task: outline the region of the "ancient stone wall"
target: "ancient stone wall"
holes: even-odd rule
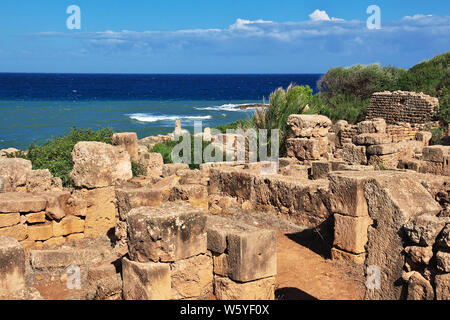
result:
[[[439,99],[420,93],[399,91],[391,92],[387,91],[385,92],[378,92],[373,94],[367,110],[367,119],[371,120],[375,118],[384,118],[388,124],[394,124],[398,122],[415,123],[421,124],[433,121],[435,116],[435,108],[439,103]]]

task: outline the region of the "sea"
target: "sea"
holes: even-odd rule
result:
[[[48,74],[26,73],[0,73],[0,149],[12,147],[25,149],[32,143],[43,144],[47,139],[68,133],[71,127],[96,129],[100,127],[108,127],[120,132],[137,132],[139,138],[160,134],[165,134],[173,131],[175,120],[181,119],[182,127],[192,131],[193,121],[202,120],[202,127],[213,127],[242,119],[249,119],[255,110],[235,108],[240,105],[268,102],[270,93],[280,87],[286,88],[289,84],[308,85],[316,92],[321,74],[296,74],[206,75],[118,74]]]

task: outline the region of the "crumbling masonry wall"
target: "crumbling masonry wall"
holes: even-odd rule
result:
[[[399,91],[391,92],[387,91],[385,92],[378,92],[373,94],[370,104],[367,110],[367,119],[371,120],[375,118],[384,118],[388,124],[394,124],[398,122],[404,122],[414,124],[421,124],[433,121],[435,116],[435,108],[439,103],[438,99],[422,93]]]

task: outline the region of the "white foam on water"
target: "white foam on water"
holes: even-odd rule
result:
[[[224,105],[208,107],[195,107],[196,110],[218,111],[225,111],[244,112],[248,110],[255,109],[253,108],[241,109],[238,107],[247,105],[249,104],[224,104]]]
[[[212,118],[212,116],[211,115],[203,116],[194,116],[172,115],[158,115],[143,113],[135,113],[133,114],[129,114],[130,119],[136,120],[142,122],[150,122],[165,121],[186,120],[207,120]]]

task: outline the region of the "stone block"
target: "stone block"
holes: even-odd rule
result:
[[[379,145],[371,145],[367,147],[367,153],[371,155],[388,155],[393,154],[399,151],[399,148],[397,144],[383,144]]]
[[[177,261],[171,264],[170,270],[171,277],[172,299],[206,299],[210,298],[213,292],[213,264],[212,257],[208,254],[200,255],[186,259]]]
[[[206,186],[200,185],[189,184],[187,185],[178,185],[173,188],[169,197],[170,201],[182,200],[187,201],[193,206],[203,208],[206,212],[208,209],[208,201],[209,203],[208,194],[208,190]]]
[[[72,152],[72,157],[74,165],[71,175],[72,181],[76,187],[97,188],[112,186],[121,181],[126,181],[132,179],[132,174],[130,157],[127,151],[121,147],[114,146],[99,142],[78,142],[75,146]]]
[[[144,153],[140,155],[139,159],[139,163],[141,163],[144,167],[146,171],[146,176],[153,176],[158,177],[162,175],[163,173],[163,168],[164,164],[162,156],[160,153]]]
[[[372,220],[368,217],[357,217],[345,216],[338,214],[334,214],[335,227],[334,228],[334,246],[345,251],[350,252],[356,254],[364,253],[366,244],[368,239],[367,234],[368,227],[372,224]]]
[[[27,223],[30,224],[40,223],[44,223],[46,220],[46,215],[45,211],[43,211],[39,212],[31,213],[24,215]]]
[[[416,140],[422,142],[423,144],[423,146],[429,146],[430,141],[432,137],[432,133],[428,131],[422,131],[416,133],[415,138]]]
[[[173,163],[169,164],[164,164],[162,167],[162,175],[163,177],[167,177],[172,175],[176,175],[179,170],[184,170],[189,169],[189,165],[188,164],[180,163]]]
[[[287,153],[289,157],[294,157],[301,161],[310,160],[319,160],[322,154],[321,151],[321,145],[317,139],[297,138],[288,139],[286,143]]]
[[[135,261],[145,262],[152,261],[172,262],[205,253],[207,249],[207,243],[205,225],[206,227],[206,217],[202,209],[190,205],[184,202],[177,201],[165,203],[159,207],[143,207],[134,209],[129,212],[127,217],[128,235],[128,244],[130,257]]]
[[[330,199],[332,212],[355,217],[363,217],[368,216],[368,212],[367,201],[364,195],[364,187],[367,176],[360,173],[334,173],[330,175],[330,191],[331,195]]]
[[[312,171],[311,169],[313,179],[317,180],[318,179],[325,179],[329,176],[328,175],[332,170],[332,166],[331,162],[326,162],[320,161],[322,162],[314,161],[316,162],[312,162]]]
[[[25,254],[23,248],[17,240],[8,237],[0,236],[0,296],[8,296],[25,289]]]
[[[241,282],[237,282],[225,277],[216,276],[214,278],[214,291],[215,295],[218,300],[274,300],[275,286],[275,278],[271,277],[254,281],[242,283]]]
[[[16,225],[20,223],[20,214],[18,213],[11,213],[1,214],[0,212],[0,228],[12,226]]]
[[[84,232],[85,222],[84,220],[78,217],[72,216],[68,216],[59,221],[60,222],[54,221],[52,222],[53,226],[53,234],[55,237],[64,236],[75,233],[82,233]]]
[[[32,193],[37,192],[56,191],[60,191],[63,189],[62,182],[61,178],[57,177],[53,177],[48,168],[43,170],[33,170],[28,173],[27,178],[26,187],[26,191]]]
[[[443,146],[438,145],[434,146],[424,147],[422,153],[422,159],[426,161],[436,162],[439,163],[443,163],[444,159],[445,158],[443,157],[448,155],[450,151],[450,146]]]
[[[331,255],[333,260],[338,260],[350,262],[357,264],[364,264],[366,257],[366,253],[356,254],[350,253],[336,248],[332,248],[331,251]]]
[[[355,139],[356,144],[361,145],[366,145],[368,146],[373,145],[377,145],[388,144],[392,143],[392,138],[389,136],[383,133],[365,133],[356,136]]]
[[[160,205],[163,201],[163,194],[157,190],[149,189],[151,188],[126,188],[116,189],[116,194],[118,205],[120,220],[126,220],[126,216],[131,209],[146,206],[156,206]]]
[[[54,191],[52,192],[44,192],[36,193],[36,195],[46,199],[47,201],[46,212],[46,216],[51,220],[60,220],[68,214],[69,210],[68,205],[68,201],[71,196],[70,192],[62,191]]]
[[[28,234],[28,229],[26,225],[24,224],[19,224],[12,226],[8,227],[0,228],[0,236],[3,236],[13,238],[19,241],[25,240],[27,238]]]
[[[357,146],[351,143],[345,143],[343,146],[341,153],[342,160],[348,163],[352,164],[363,165],[367,164],[366,147],[364,146]]]
[[[298,179],[301,179],[308,180],[310,167],[308,166],[295,164],[291,164],[280,169],[280,172],[282,175],[294,177]]]
[[[319,115],[294,114],[288,117],[287,123],[296,137],[324,137],[328,135],[328,131],[332,124],[331,120],[325,116]]]
[[[423,246],[432,246],[435,242],[437,237],[441,232],[447,223],[450,223],[450,218],[438,217],[428,214],[417,216],[406,224],[405,224],[403,228],[408,238],[414,243]]]
[[[123,296],[125,300],[169,300],[171,297],[171,288],[170,265],[165,263],[157,263],[151,262],[143,263],[131,261],[124,257],[122,260],[123,288]]]
[[[6,158],[0,157],[0,176],[6,180],[4,182],[6,186],[8,186],[9,191],[15,191],[16,187],[23,186],[26,184],[28,173],[32,171],[32,166],[31,161],[19,158]]]
[[[138,148],[138,141],[137,134],[133,132],[120,132],[122,133],[117,133],[113,134],[112,139],[112,144],[115,146],[120,146],[124,148],[128,153],[130,156],[131,161],[137,162],[139,161]]]
[[[8,193],[0,193],[0,213],[14,213],[18,212],[20,213],[37,212],[44,211],[46,207],[47,203],[46,199],[42,197],[33,195],[28,193],[16,192],[10,192]]]
[[[51,222],[47,223],[41,224],[36,224],[28,226],[28,239],[36,241],[36,240],[40,240],[42,241],[50,239],[53,235],[53,226]]]

